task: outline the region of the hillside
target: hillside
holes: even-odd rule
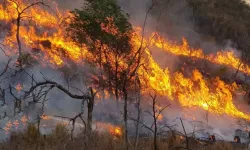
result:
[[[136,0],[137,5],[128,2],[127,7],[137,9],[141,14],[131,11],[127,12],[116,0],[84,0],[84,4],[79,9],[74,2],[71,7],[69,0],[65,0],[65,10],[53,3],[40,1],[12,0],[0,1],[0,19],[3,35],[0,43],[0,149],[11,150],[62,150],[66,149],[79,150],[83,149],[92,150],[159,150],[166,149],[177,150],[188,149],[193,150],[242,149],[246,147],[250,140],[250,107],[246,101],[250,96],[250,84],[246,81],[250,74],[250,61],[249,57],[250,39],[250,7],[247,3],[240,0],[148,0]],[[239,58],[242,51],[244,59]],[[237,80],[236,73],[241,80]],[[143,20],[141,25],[138,20]],[[227,50],[224,45],[229,46]]]
[[[245,1],[241,0],[206,0],[208,1],[200,0],[188,0],[188,5],[192,8],[196,26],[198,27],[198,31],[206,35],[210,35],[214,37],[218,43],[224,43],[230,40],[235,44],[233,46],[240,50],[244,52],[245,56],[249,55],[250,41],[250,19],[249,21],[250,13],[250,7]]]

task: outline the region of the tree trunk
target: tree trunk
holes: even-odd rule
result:
[[[189,142],[187,134],[182,120],[180,117],[180,120],[183,128],[184,134],[185,132],[186,144],[186,149],[189,149]]]
[[[124,122],[125,128],[124,137],[126,146],[126,150],[128,150],[128,136],[127,121],[127,98],[128,100],[127,95],[128,97],[127,93],[126,84],[126,80],[123,87],[124,101]]]
[[[92,131],[92,116],[94,105],[94,95],[92,87],[90,90],[91,94],[91,98],[89,99],[88,106],[88,118],[87,127],[87,131],[90,132]]]
[[[141,80],[137,79],[139,85],[138,89],[139,87],[138,94],[137,101],[138,99],[137,104],[137,118],[136,127],[136,131],[135,135],[136,139],[135,143],[134,148],[136,150],[138,146],[139,134],[139,126],[141,118],[141,110],[140,106],[141,100],[141,95],[140,90],[141,88],[140,81]],[[135,87],[137,87],[136,84]]]
[[[37,131],[40,136],[40,128],[41,118],[38,114],[37,119],[38,119],[37,124]]]
[[[116,102],[118,103],[119,98],[118,91],[118,64],[119,66],[118,61],[117,55],[116,57],[115,70],[115,90]]]
[[[156,96],[153,100],[153,111],[154,125],[154,150],[158,150],[157,141],[157,132],[158,134],[157,125],[156,110],[155,111],[156,100]]]
[[[233,82],[235,82],[236,78],[241,66],[243,63],[242,61],[241,61],[233,77]]]
[[[18,46],[19,57],[21,57],[22,53],[22,48],[20,39],[19,35],[20,31],[20,26],[21,16],[20,15],[22,14],[18,14],[17,21],[17,25],[16,38]]]

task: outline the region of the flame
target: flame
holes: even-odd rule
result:
[[[232,116],[246,119],[250,120],[250,116],[241,111],[237,109],[233,102],[233,98],[232,93],[239,88],[235,83],[231,84],[227,84],[218,78],[214,79],[210,82],[203,77],[201,73],[197,70],[193,70],[192,77],[190,78],[185,77],[182,73],[178,72],[174,73],[171,78],[171,76],[168,69],[163,70],[153,59],[151,55],[149,55],[149,60],[150,64],[149,69],[151,70],[146,73],[143,69],[139,69],[139,73],[146,79],[141,83],[145,84],[149,84],[149,87],[153,88],[156,92],[164,96],[168,96],[170,100],[178,100],[182,107],[199,107],[212,113],[217,114],[227,114]]]
[[[233,93],[240,88],[235,84],[227,84],[218,78],[208,80],[204,78],[198,70],[193,70],[191,77],[186,77],[180,72],[170,73],[168,68],[163,69],[156,63],[149,50],[150,47],[157,47],[165,51],[178,56],[184,56],[206,60],[216,64],[227,65],[237,70],[238,66],[240,71],[250,75],[250,67],[246,64],[243,63],[240,67],[241,61],[232,51],[220,51],[215,54],[217,55],[205,55],[202,49],[195,49],[190,47],[186,39],[183,39],[183,44],[177,44],[166,39],[158,33],[152,33],[149,39],[145,38],[142,42],[143,47],[145,47],[145,55],[142,60],[146,67],[140,67],[138,73],[145,93],[148,93],[152,89],[162,96],[166,96],[171,100],[178,100],[181,106],[186,107],[199,107],[212,113],[217,114],[226,114],[235,117],[243,118],[249,120],[250,116],[239,110],[233,103]],[[57,11],[53,13],[44,7],[34,6],[25,11],[25,17],[22,18],[20,29],[20,37],[23,44],[34,51],[32,55],[35,59],[44,59],[39,62],[47,62],[51,65],[56,67],[68,64],[65,58],[80,64],[85,59],[98,59],[90,53],[89,53],[85,46],[80,47],[65,35],[66,31],[65,27],[70,23],[71,14],[67,11]],[[11,26],[11,30],[9,34],[6,34],[4,44],[17,51],[15,34],[17,29],[16,24],[12,22],[17,18],[17,5],[9,0],[7,0],[6,7],[2,4],[0,4],[0,21],[3,21]],[[132,35],[133,53],[140,47],[142,39],[140,35],[141,27],[134,27],[135,32]],[[114,18],[107,18],[108,25],[101,24],[102,30],[116,35],[117,30],[112,23]],[[29,6],[21,0],[18,0],[18,8],[20,11]],[[108,60],[102,55],[104,61],[114,61],[115,57],[111,53]],[[119,60],[119,62],[123,68],[127,68],[127,63],[123,62],[123,60]],[[110,95],[105,91],[105,97]],[[27,118],[23,120],[27,123]],[[116,129],[112,129],[116,134]],[[101,44],[97,42],[96,45]]]
[[[118,28],[114,25],[113,21],[114,23],[114,18],[112,17],[108,17],[107,19],[106,17],[106,21],[109,23],[106,25],[103,23],[101,23],[101,26],[102,30],[108,33],[110,33],[114,35],[116,35],[118,32]]]
[[[28,120],[27,116],[22,116],[22,118],[20,119],[23,124],[26,124]]]
[[[233,50],[228,51],[224,51],[222,50],[217,52],[216,55],[210,54],[212,55],[205,55],[202,49],[194,49],[190,47],[187,41],[187,39],[183,38],[182,43],[181,45],[172,42],[166,39],[158,33],[153,33],[150,39],[150,45],[153,46],[157,47],[167,52],[171,53],[175,55],[179,55],[191,57],[205,60],[210,61],[210,62],[222,65],[224,65],[228,66],[237,70],[239,67],[239,71],[243,72],[249,75],[250,75],[250,67],[242,62],[241,59],[237,58],[237,57],[233,51]]]
[[[13,123],[13,124],[17,129],[19,126],[19,121],[17,120],[16,119]]]
[[[122,137],[123,133],[122,135],[122,128],[118,126],[113,125],[109,123],[104,123],[98,122],[97,125],[98,126],[107,131],[112,135],[115,137]]]
[[[20,93],[22,91],[23,87],[21,84],[17,84],[15,88],[18,93]]]
[[[4,129],[6,134],[9,133],[13,125],[11,121],[8,121],[3,129]]]
[[[41,116],[42,121],[43,120],[50,120],[51,118],[51,117],[44,114]]]

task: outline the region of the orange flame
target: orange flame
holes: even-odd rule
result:
[[[8,121],[3,129],[4,129],[7,135],[8,131],[9,133],[13,125],[11,121]]]
[[[179,55],[197,58],[207,60],[213,63],[224,65],[237,69],[239,68],[239,71],[243,72],[249,75],[250,75],[250,67],[246,64],[242,63],[241,59],[237,58],[233,51],[220,51],[215,54],[217,55],[205,55],[202,49],[194,49],[190,47],[186,39],[184,37],[182,45],[177,44],[170,41],[169,41],[162,36],[158,33],[154,33],[151,37],[150,44],[151,46],[155,46],[167,52],[169,52],[175,55]]]
[[[17,120],[16,119],[13,123],[13,124],[17,129],[19,126],[19,121]]]
[[[28,120],[27,116],[23,116],[21,119],[21,122],[24,124],[26,124]]]
[[[112,135],[117,137],[121,137],[122,135],[122,131],[121,127],[113,125],[109,123],[103,123],[99,122],[98,121],[97,126],[99,126],[103,129],[107,131]]]
[[[43,120],[50,120],[51,118],[51,117],[44,114],[41,116],[42,121]]]
[[[17,84],[15,88],[17,91],[17,92],[21,92],[21,91],[23,88],[24,87],[20,84]]]

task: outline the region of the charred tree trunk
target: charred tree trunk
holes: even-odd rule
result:
[[[92,115],[94,107],[94,96],[95,98],[94,93],[92,87],[90,90],[91,96],[88,102],[88,118],[87,127],[87,131],[90,132],[92,131]]]
[[[233,80],[231,81],[235,82],[236,78],[241,66],[243,63],[242,61],[241,61],[234,75],[233,76]]]
[[[126,146],[126,150],[128,150],[128,132],[127,119],[128,119],[127,112],[128,114],[127,109],[127,107],[128,95],[126,87],[126,81],[124,81],[123,88],[124,103],[124,125],[125,129],[124,134],[124,138]]]
[[[180,119],[183,129],[185,135],[186,141],[186,149],[190,150],[189,149],[189,142],[187,134],[182,120],[180,117]]]
[[[40,128],[41,118],[38,114],[37,119],[37,130],[39,136],[40,134]]]
[[[154,130],[152,130],[152,131],[154,135],[154,150],[158,150],[157,139],[157,135],[158,131],[157,126],[157,117],[158,119],[156,112],[157,114],[156,105],[156,101],[157,103],[156,98],[158,96],[154,95],[153,97],[150,93],[150,95],[152,99],[152,109],[153,113],[152,115],[153,119],[153,123],[151,127],[150,127],[151,129],[154,125]]]
[[[157,132],[158,134],[157,125],[157,120],[155,107],[156,101],[155,99],[153,102],[153,113],[154,117],[153,115],[154,119],[154,150],[158,150],[157,139]]]
[[[0,89],[1,95],[2,105],[3,107],[6,103],[5,96],[5,90]]]
[[[115,70],[115,90],[116,102],[118,103],[119,98],[118,89],[118,68],[119,64],[118,63],[118,59],[116,55],[116,59]]]
[[[17,25],[16,38],[18,46],[19,58],[21,57],[22,53],[22,47],[20,39],[20,34],[19,36],[20,32],[20,29],[21,15],[22,14],[18,13],[17,21]],[[20,61],[19,63],[21,63]]]
[[[136,84],[138,81],[138,89],[139,87],[138,91],[137,104],[137,113],[136,128],[135,138],[136,137],[134,148],[136,150],[138,146],[139,134],[139,128],[141,117],[141,110],[140,106],[141,102],[141,92],[140,94],[141,87],[140,80],[137,78]],[[134,86],[137,88],[137,85]]]

